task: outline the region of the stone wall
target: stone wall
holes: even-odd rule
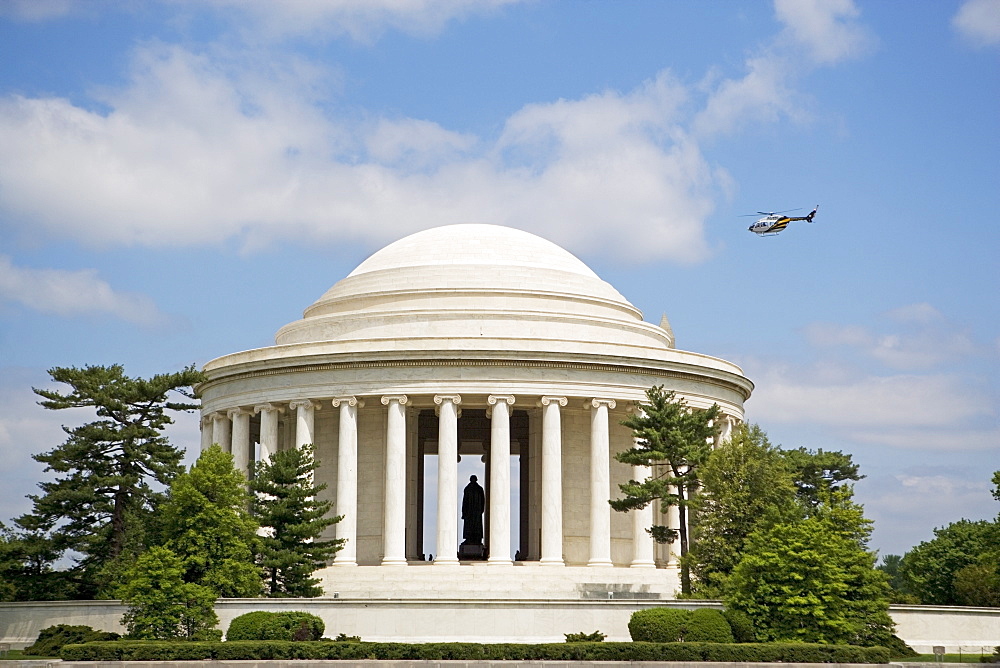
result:
[[[305,610],[323,617],[328,637],[343,633],[374,641],[396,641],[561,642],[565,633],[601,631],[611,640],[628,640],[627,622],[632,611],[657,605],[691,608],[718,604],[692,601],[652,603],[637,600],[521,601],[499,600],[414,600],[408,601],[341,599],[296,600],[280,599],[236,599],[219,601],[216,608],[222,629],[236,616],[254,610]],[[969,608],[926,606],[893,606],[890,611],[897,624],[897,634],[918,651],[929,654],[933,645],[944,645],[948,652],[991,652],[1000,642],[1000,608]],[[0,603],[0,642],[9,642],[17,649],[31,643],[41,629],[56,624],[83,624],[105,630],[122,631],[119,621],[124,610],[119,603],[111,601],[88,602],[54,602]]]

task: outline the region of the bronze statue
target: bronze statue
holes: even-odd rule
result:
[[[462,504],[463,536],[463,545],[482,545],[484,532],[483,525],[483,514],[485,507],[485,494],[483,488],[478,484],[476,475],[471,475],[469,484],[465,487]]]

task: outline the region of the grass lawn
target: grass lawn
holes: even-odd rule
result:
[[[945,654],[941,657],[944,663],[980,663],[980,656],[985,655],[989,656],[993,652],[964,652],[960,654]],[[892,662],[910,662],[933,663],[939,660],[934,654],[922,654],[914,657],[909,657],[902,659],[893,659]]]

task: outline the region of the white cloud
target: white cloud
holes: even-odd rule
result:
[[[487,13],[524,0],[283,0],[279,3],[272,0],[173,0],[185,4],[205,4],[231,12],[236,9],[250,19],[254,33],[274,38],[302,35],[313,36],[346,35],[358,41],[370,42],[389,29],[420,35],[434,35],[441,31],[447,23],[470,15]]]
[[[984,47],[1000,44],[1000,0],[966,0],[952,19],[952,26],[962,37],[977,46]]]
[[[755,420],[822,424],[862,432],[866,430],[944,428],[953,427],[995,415],[995,409],[987,397],[971,388],[965,378],[954,374],[920,375],[861,376],[847,382],[814,382],[807,373],[798,373],[788,368],[770,368],[755,377],[756,389],[751,405]]]
[[[864,54],[871,47],[873,40],[867,29],[857,22],[860,13],[852,0],[775,0],[776,15],[793,39],[803,46],[816,64],[830,64]]]
[[[163,322],[167,319],[147,296],[115,291],[109,284],[99,278],[96,271],[90,269],[75,271],[24,268],[13,265],[8,257],[0,255],[0,299],[18,303],[32,310],[66,317],[109,314],[127,321],[146,326],[153,326]]]
[[[626,94],[610,92],[581,99],[529,105],[509,118],[499,140],[457,134],[430,122],[409,119],[357,123],[325,116],[313,99],[310,82],[295,84],[296,76],[230,67],[226,62],[174,48],[151,47],[139,52],[131,86],[102,96],[107,113],[86,110],[63,99],[12,97],[0,102],[0,209],[38,235],[74,239],[93,245],[139,244],[152,246],[210,244],[241,235],[252,245],[278,238],[332,243],[349,238],[381,243],[419,229],[451,222],[488,222],[528,228],[578,251],[599,250],[640,259],[664,258],[693,263],[709,253],[702,226],[725,175],[708,164],[696,143],[682,131],[676,109],[687,92],[664,75]]]
[[[7,15],[22,20],[31,22],[49,20],[57,18],[71,13],[77,5],[76,0],[3,0],[0,4],[0,15]]]
[[[882,315],[892,326],[892,331],[880,332],[856,325],[840,325],[828,323],[812,323],[804,328],[805,339],[813,345],[822,348],[842,347],[857,350],[867,357],[893,369],[902,370],[930,369],[945,363],[976,355],[987,347],[976,344],[967,332],[949,323],[937,309],[925,302],[900,307]]]

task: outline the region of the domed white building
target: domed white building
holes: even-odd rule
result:
[[[204,448],[216,441],[232,452],[238,467],[282,449],[313,442],[320,465],[317,473],[343,520],[330,529],[347,544],[322,574],[327,594],[339,598],[559,600],[671,598],[678,587],[677,562],[670,546],[655,545],[645,529],[653,523],[653,508],[625,514],[612,511],[607,500],[619,497],[617,484],[651,474],[616,462],[615,453],[631,448],[631,433],[619,423],[653,385],[665,385],[695,407],[721,406],[727,430],[743,419],[743,405],[754,387],[737,366],[718,358],[677,350],[668,324],[652,325],[615,289],[569,252],[533,234],[505,227],[471,224],[440,227],[413,234],[376,252],[305,310],[304,317],[279,329],[274,346],[226,355],[205,365],[208,380],[201,386]],[[461,494],[471,472],[486,489],[485,560],[459,560]]]

